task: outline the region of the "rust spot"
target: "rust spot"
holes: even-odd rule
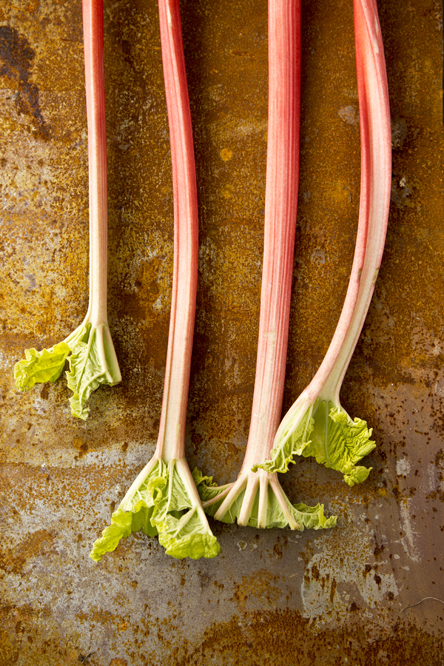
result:
[[[311,568],[311,572],[312,578],[317,581],[318,581],[320,577],[320,573],[318,568],[316,564],[313,564]]]
[[[186,657],[175,662],[173,666],[204,666],[211,659],[216,663],[233,663],[252,666],[262,663],[262,655],[266,655],[275,666],[286,666],[296,663],[300,666],[311,666],[315,664],[338,664],[343,662],[344,653],[348,656],[350,664],[377,664],[377,655],[384,651],[388,655],[392,666],[402,666],[419,663],[438,664],[441,657],[442,642],[440,637],[431,635],[412,623],[398,624],[392,630],[351,622],[344,626],[311,631],[310,622],[297,611],[287,609],[265,612],[257,611],[233,617],[229,622],[215,623],[205,631],[203,638]],[[357,611],[358,607],[352,602],[351,610]],[[275,642],[270,645],[271,636]]]
[[[398,500],[401,498],[401,493],[398,486],[393,486],[392,488],[392,492],[395,498]]]
[[[443,483],[444,479],[444,451],[441,447],[436,454],[435,459],[435,466],[437,470],[439,482],[440,482],[439,487],[437,494],[440,500],[444,502],[444,490],[442,490]]]
[[[45,400],[48,399],[49,391],[49,385],[47,384],[43,384],[40,393],[40,397]]]
[[[9,573],[22,573],[27,564],[35,557],[47,555],[53,543],[53,536],[45,530],[38,530],[26,536],[28,537],[14,549],[0,552],[0,568]]]
[[[0,630],[0,655],[1,663],[7,666],[16,664],[19,656],[19,645],[16,639],[10,635],[7,631]]]
[[[79,459],[83,457],[88,451],[88,447],[89,448],[87,443],[83,442],[79,439],[75,438],[73,438],[73,446],[79,450],[79,454],[78,457]]]
[[[279,577],[272,574],[266,570],[261,570],[250,576],[244,576],[241,583],[237,585],[233,598],[237,603],[240,609],[244,610],[248,604],[250,599],[258,598],[267,600],[271,604],[276,604],[281,595],[281,591],[277,585]]]

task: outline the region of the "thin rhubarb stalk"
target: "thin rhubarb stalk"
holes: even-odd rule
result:
[[[363,326],[372,296],[382,257],[388,220],[391,179],[391,133],[388,90],[382,39],[375,0],[354,0],[355,36],[361,143],[361,192],[358,231],[355,252],[347,294],[335,333],[321,366],[312,381],[299,397],[285,416],[276,435],[270,461],[260,467],[270,472],[286,471],[294,455],[314,456],[318,462],[343,473],[345,481],[351,486],[366,479],[371,469],[356,464],[375,447],[366,422],[356,418],[352,420],[340,404],[339,395],[343,379]]]
[[[174,207],[174,264],[170,324],[163,401],[157,446],[153,457],[139,474],[111,519],[112,523],[94,545],[91,557],[98,562],[104,553],[114,550],[121,538],[141,529],[153,536],[159,533],[159,542],[165,546],[167,554],[177,558],[190,557],[194,559],[217,556],[220,548],[209,527],[194,480],[185,458],[185,429],[196,299],[198,258],[198,211],[192,130],[182,42],[179,0],[159,0],[159,11],[163,65],[170,134],[173,177]]]
[[[62,373],[67,357],[70,365],[70,371],[66,373],[69,388],[74,392],[70,400],[72,414],[84,420],[88,417],[89,409],[85,404],[92,392],[101,385],[114,385],[122,380],[107,320],[107,169],[105,101],[103,48],[103,0],[83,0],[83,18],[86,96],[88,136],[89,180],[89,229],[90,233],[89,250],[89,306],[83,322],[62,342],[40,352],[30,349],[25,351],[25,359],[17,363],[14,371],[17,388],[25,392],[37,383],[54,382]]]
[[[308,507],[304,504],[292,505],[285,495],[276,475],[265,472],[253,473],[250,468],[264,462],[269,456],[281,415],[285,375],[298,190],[300,91],[300,2],[293,0],[269,0],[269,104],[263,264],[258,351],[250,430],[244,461],[237,480],[228,486],[218,488],[203,480],[199,487],[206,511],[219,520],[263,528],[289,526],[293,529],[331,527],[335,522],[334,518],[326,520],[322,506]]]

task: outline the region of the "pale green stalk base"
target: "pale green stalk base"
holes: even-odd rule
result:
[[[160,544],[165,547],[167,554],[178,559],[189,557],[193,559],[216,557],[220,551],[220,547],[209,526],[195,487],[194,481],[185,459],[172,460],[167,464],[162,459],[154,457],[141,472],[133,483],[116,511],[112,514],[111,525],[106,528],[94,544],[90,555],[93,560],[100,561],[104,553],[114,551],[120,540],[139,530],[150,536],[158,535]]]
[[[203,477],[199,471],[195,469],[193,475],[202,501],[202,505],[206,513],[223,522],[249,526],[257,528],[288,527],[294,530],[302,531],[306,528],[320,529],[335,527],[337,516],[325,517],[323,505],[309,507],[303,503],[292,505],[288,499],[279,483],[277,475],[268,473],[262,470],[257,473],[249,471],[242,471],[235,483],[219,487],[212,481],[212,477]]]
[[[85,404],[92,392],[101,385],[113,386],[122,380],[118,363],[108,325],[103,323],[93,327],[86,318],[82,324],[63,341],[48,349],[44,349],[40,352],[34,349],[25,350],[25,358],[15,365],[14,372],[16,387],[24,392],[32,388],[37,383],[55,382],[61,374],[67,359],[70,366],[70,371],[66,373],[68,387],[74,392],[70,400],[72,415],[84,420],[88,418],[89,409]]]
[[[303,393],[284,418],[276,434],[270,460],[253,467],[253,472],[259,468],[271,473],[288,471],[289,464],[294,462],[294,456],[315,457],[317,462],[344,474],[344,480],[350,487],[367,479],[371,469],[356,464],[375,448],[375,444],[370,438],[373,430],[367,428],[367,423],[357,418],[352,420],[339,403],[331,400],[318,398],[314,403]]]

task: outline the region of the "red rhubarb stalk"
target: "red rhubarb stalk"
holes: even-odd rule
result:
[[[90,251],[89,260],[89,306],[83,322],[62,342],[40,352],[30,349],[25,351],[25,359],[17,363],[14,370],[17,388],[25,392],[37,383],[54,382],[62,372],[67,358],[70,365],[70,371],[66,373],[68,385],[73,392],[70,402],[72,414],[84,420],[88,417],[89,409],[85,405],[92,392],[101,385],[114,385],[122,380],[108,324],[107,313],[107,167],[105,101],[103,47],[103,0],[83,0],[83,18],[87,123],[88,127]]]
[[[159,11],[163,65],[170,134],[173,175],[174,209],[174,264],[170,324],[163,401],[157,446],[153,457],[137,477],[112,518],[112,523],[94,545],[91,557],[99,561],[104,553],[115,549],[121,538],[141,529],[147,534],[154,535],[158,533],[160,543],[165,546],[167,554],[177,558],[216,557],[220,548],[209,527],[192,474],[185,459],[185,428],[196,301],[198,256],[198,210],[192,130],[182,42],[179,0],[159,0]]]
[[[292,505],[281,488],[277,475],[261,470],[257,473],[250,471],[253,466],[263,463],[269,456],[281,415],[285,374],[298,191],[300,103],[300,2],[293,0],[269,0],[269,100],[264,247],[258,351],[252,413],[247,447],[242,467],[237,480],[225,487],[211,486],[203,480],[199,487],[206,511],[219,520],[263,528],[289,526],[293,529],[331,527],[335,522],[334,517],[326,521],[322,506],[308,507],[304,504]]]
[[[361,192],[358,231],[354,259],[347,294],[335,333],[321,366],[310,384],[299,397],[285,416],[278,430],[271,453],[271,460],[262,466],[264,470],[285,472],[294,455],[314,456],[317,461],[344,474],[344,480],[351,486],[366,479],[371,469],[356,464],[375,447],[365,421],[356,418],[352,420],[340,404],[339,395],[343,379],[359,337],[371,300],[382,257],[388,220],[391,180],[391,133],[388,90],[382,39],[375,0],[354,0],[355,38],[361,138]]]

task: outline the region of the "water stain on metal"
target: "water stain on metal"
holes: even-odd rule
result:
[[[5,76],[9,78],[12,84],[17,86],[18,92],[13,96],[19,113],[25,113],[34,117],[35,125],[30,128],[32,132],[42,139],[48,140],[50,136],[50,130],[43,117],[39,102],[39,92],[36,84],[30,81],[32,62],[35,57],[35,52],[31,47],[27,38],[15,29],[9,26],[0,26],[0,76]]]

